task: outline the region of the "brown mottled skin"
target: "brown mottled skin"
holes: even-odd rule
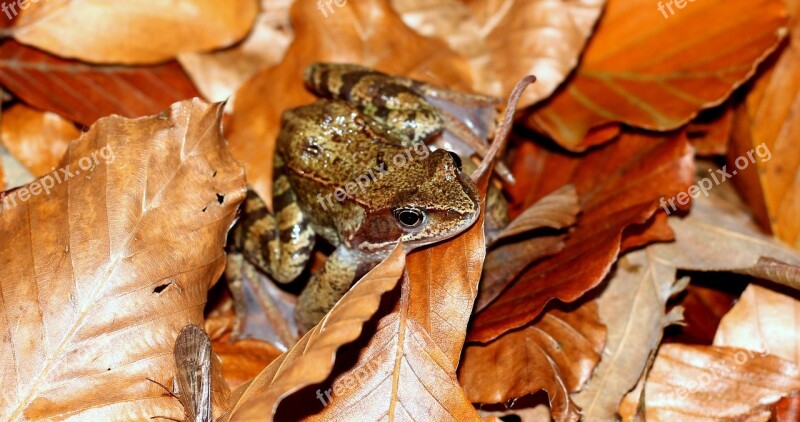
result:
[[[400,239],[409,247],[438,242],[462,232],[475,222],[479,213],[479,194],[473,182],[461,169],[461,161],[455,154],[442,150],[430,151],[423,142],[443,130],[436,109],[406,86],[414,81],[399,79],[402,83],[391,84],[391,77],[353,65],[314,65],[306,72],[306,84],[316,93],[327,98],[285,112],[277,142],[273,196],[274,213],[269,213],[261,200],[253,193],[249,194],[240,223],[234,234],[234,260],[244,258],[283,284],[290,282],[304,270],[312,252],[317,234],[336,248],[323,267],[314,274],[299,298],[296,317],[301,328],[308,329],[317,323],[350,287],[352,283],[384,259]],[[240,295],[236,280],[230,280],[235,297]],[[238,271],[231,269],[227,274],[235,279]]]

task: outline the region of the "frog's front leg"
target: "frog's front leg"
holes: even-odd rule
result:
[[[299,327],[304,330],[308,330],[318,323],[350,288],[354,281],[366,274],[371,268],[380,262],[380,257],[365,258],[362,253],[350,249],[341,245],[328,257],[322,268],[312,275],[311,279],[301,294],[295,312],[295,318]]]

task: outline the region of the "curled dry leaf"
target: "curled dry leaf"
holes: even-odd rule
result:
[[[573,396],[573,400],[583,409],[582,417],[587,421],[606,421],[615,419],[619,403],[627,392],[636,385],[646,367],[649,356],[658,347],[665,327],[675,322],[677,315],[665,313],[667,300],[686,286],[689,280],[676,281],[676,268],[660,260],[649,248],[631,252],[620,258],[615,271],[597,300],[601,319],[606,325],[608,336],[602,360],[588,383],[581,392]]]
[[[759,170],[736,180],[742,187],[741,191],[758,216],[762,226],[770,229],[775,236],[791,245],[796,249],[800,249],[800,220],[797,216],[797,211],[800,207],[800,185],[797,181],[797,175],[800,170],[800,151],[797,147],[797,140],[800,135],[800,117],[796,111],[800,103],[800,3],[790,0],[787,4],[792,18],[792,29],[788,45],[777,60],[754,84],[746,99],[736,109],[732,144],[729,156],[731,162],[744,153],[762,144],[771,151],[771,160],[757,163]]]
[[[179,55],[178,60],[205,97],[213,101],[224,101],[232,97],[238,88],[260,70],[276,64],[281,60],[294,35],[289,22],[289,10],[294,0],[261,0],[261,7],[252,30],[244,41],[228,49],[207,53],[188,53]]]
[[[573,225],[580,209],[577,193],[574,186],[567,185],[549,194],[529,207],[513,220],[495,239],[500,245],[496,247],[490,246],[484,265],[484,271],[474,312],[479,312],[500,294],[503,289],[531,263],[545,256],[557,253],[564,248],[564,236],[550,234],[530,237],[516,241],[502,242],[498,241],[543,228],[561,229]]]
[[[473,87],[476,91],[497,97],[504,97],[522,76],[529,74],[537,76],[537,83],[527,90],[521,101],[521,106],[525,107],[548,97],[573,70],[605,4],[605,0],[582,0],[574,1],[552,0],[519,0],[503,1],[481,0],[464,1],[454,0],[393,0],[392,5],[400,14],[404,22],[423,35],[441,38],[455,51],[468,58],[475,77]]]
[[[178,103],[158,116],[132,120],[116,116],[102,119],[70,145],[62,162],[73,176],[44,192],[51,174],[3,198],[5,205],[15,198],[17,204],[0,211],[0,231],[5,239],[0,247],[1,331],[8,334],[0,340],[0,355],[5,356],[0,374],[7,389],[0,397],[0,420],[65,418],[104,420],[123,415],[142,421],[156,416],[183,417],[181,405],[147,377],[168,385],[175,369],[171,350],[179,331],[188,323],[201,323],[208,290],[219,278],[224,267],[226,234],[245,195],[244,172],[226,150],[220,127],[221,106],[195,100]]]
[[[137,117],[156,114],[173,103],[200,95],[178,64],[174,62],[146,67],[112,66],[95,66],[76,61],[60,59],[9,39],[0,46],[0,83],[17,97],[36,108],[53,112],[88,127],[101,117],[114,114],[130,117]]]
[[[357,63],[393,74],[404,75],[431,82],[445,81],[456,89],[470,86],[470,70],[465,60],[451,51],[443,42],[421,36],[405,25],[388,4],[389,0],[361,0],[348,2],[342,7],[334,7],[325,14],[317,9],[317,2],[297,0],[291,8],[292,25],[297,35],[280,64],[260,72],[238,90],[234,106],[234,114],[228,133],[234,155],[246,164],[248,182],[259,195],[269,202],[271,197],[272,166],[263,164],[273,162],[275,139],[279,130],[281,113],[287,109],[313,101],[314,97],[303,89],[303,72],[310,63],[321,61]]]
[[[677,344],[665,344],[660,348],[645,385],[646,421],[665,422],[686,420],[699,421],[742,420],[767,420],[769,415],[765,407],[800,389],[800,369],[797,365],[774,356],[763,356],[756,352],[741,349],[711,346],[692,346]],[[619,408],[624,421],[633,421],[641,391],[633,390]]]
[[[111,2],[99,0],[67,1],[58,0],[50,2],[32,2],[20,14],[10,32],[16,40],[66,58],[74,58],[93,63],[149,64],[169,60],[181,53],[205,51],[230,45],[243,38],[250,30],[258,9],[256,0],[230,0],[222,2],[211,0],[185,0],[178,3],[168,0],[130,0],[123,2]]]
[[[382,295],[394,289],[404,270],[405,258],[402,245],[398,245],[389,257],[358,281],[317,326],[306,334],[294,347],[274,361],[252,381],[243,385],[232,394],[230,421],[259,420],[266,415],[274,415],[281,400],[306,386],[321,382],[327,378],[333,368],[335,354],[340,347],[351,342],[360,336],[365,322],[371,318],[378,309]],[[308,400],[317,400],[310,396]]]
[[[616,142],[582,156],[549,150],[530,142],[521,143],[512,169],[520,182],[510,189],[517,202],[527,207],[548,193],[568,183],[574,184],[579,194],[582,213],[575,228],[568,238],[563,251],[530,267],[491,304],[475,317],[468,340],[486,342],[511,329],[523,326],[540,314],[546,303],[555,298],[565,302],[574,301],[603,280],[617,256],[624,228],[648,221],[658,207],[657,201],[660,196],[670,196],[687,189],[693,178],[692,152],[682,134],[665,137],[636,134],[625,134]],[[654,163],[644,167],[641,162]]]
[[[578,420],[579,410],[570,399],[569,393],[577,391],[589,377],[599,361],[605,339],[605,327],[600,323],[595,302],[588,302],[576,308],[565,311],[554,309],[544,314],[540,320],[522,329],[507,333],[485,345],[473,344],[467,346],[459,371],[459,380],[471,402],[476,403],[505,403],[517,398],[543,390],[548,391],[551,411],[555,420]]]
[[[781,0],[706,0],[701,4],[685,3],[685,9],[674,8],[675,14],[659,12],[652,0],[610,0],[594,36],[589,43],[575,74],[548,102],[533,112],[527,121],[529,125],[546,133],[564,147],[578,151],[608,140],[618,132],[619,123],[660,131],[676,129],[691,120],[700,110],[720,104],[755,72],[757,65],[776,48],[786,32],[786,10]],[[711,21],[722,23],[713,31],[703,30]]]
[[[36,176],[42,176],[52,171],[58,164],[67,148],[70,141],[79,137],[80,133],[73,123],[52,112],[42,112],[19,103],[3,111],[0,132],[3,145]]]
[[[713,345],[718,346],[737,347],[760,352],[766,352],[770,354],[795,363],[800,363],[800,302],[794,298],[768,289],[752,283],[745,289],[736,305],[724,316],[718,328]]]

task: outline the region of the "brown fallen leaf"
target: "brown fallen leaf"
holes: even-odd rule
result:
[[[662,261],[652,253],[651,247],[628,253],[620,258],[617,264],[616,271],[597,298],[601,320],[607,327],[607,340],[602,360],[587,384],[580,393],[573,395],[573,401],[583,409],[582,418],[586,421],[606,421],[615,419],[619,403],[627,392],[636,385],[646,367],[648,358],[660,343],[664,328],[680,319],[680,311],[666,312],[667,300],[686,287],[689,279],[676,280],[676,268]]]
[[[0,135],[3,145],[37,177],[54,171],[67,148],[69,141],[78,138],[81,132],[77,129],[73,123],[52,112],[42,112],[31,108],[23,104],[16,104],[2,112],[2,124]]]
[[[276,64],[280,61],[294,36],[289,20],[289,10],[294,0],[261,0],[259,12],[252,30],[244,41],[228,49],[206,53],[186,53],[178,56],[178,60],[189,75],[205,98],[214,101],[224,101],[232,97],[238,88],[260,70]]]
[[[537,83],[527,90],[521,101],[521,108],[530,105],[548,97],[573,70],[605,4],[605,0],[582,0],[569,2],[548,0],[529,1],[519,0],[506,1],[478,0],[465,1],[455,0],[393,0],[392,5],[398,12],[405,23],[423,35],[442,39],[455,51],[468,58],[475,77],[472,87],[478,92],[497,97],[505,97],[522,76],[529,74],[537,76]]]
[[[0,45],[0,85],[30,105],[39,109],[53,112],[87,127],[100,118],[114,113],[128,117],[139,117],[158,113],[176,101],[200,95],[178,64],[173,62],[152,66],[138,67],[89,65],[81,62],[60,59],[9,39]]]
[[[693,273],[692,278],[693,283],[687,286],[686,294],[681,296],[680,305],[684,310],[684,324],[675,332],[668,333],[668,342],[688,344],[701,344],[706,345],[712,343],[721,320],[727,314],[737,301],[744,287],[740,285],[745,281],[729,282],[731,275],[726,273],[714,274],[714,278],[710,280],[698,277],[698,273]],[[725,284],[717,283],[717,278],[721,279]]]
[[[751,275],[786,285],[795,289],[800,289],[800,253],[765,234],[754,224],[744,205],[736,198],[731,185],[723,184],[712,188],[707,198],[700,194],[694,199],[691,212],[684,218],[670,217],[670,225],[675,233],[676,242],[653,245],[654,253],[664,260],[681,269],[700,271],[725,271]]]
[[[521,142],[512,170],[520,182],[510,189],[511,193],[523,207],[529,206],[547,193],[568,183],[575,184],[579,195],[582,213],[575,228],[567,240],[565,249],[557,255],[534,264],[509,286],[495,301],[476,316],[469,334],[469,341],[486,342],[511,329],[524,326],[541,312],[547,302],[555,298],[565,302],[574,301],[603,280],[618,255],[623,231],[626,227],[647,222],[658,207],[657,201],[660,196],[670,196],[687,189],[693,178],[692,153],[682,133],[666,138],[640,134],[626,134],[614,143],[581,156],[550,150],[530,142]],[[642,162],[655,163],[644,167]]]
[[[540,320],[522,329],[507,333],[485,345],[471,344],[466,347],[459,371],[459,380],[472,403],[505,403],[517,398],[543,390],[547,391],[550,398],[550,410],[555,420],[578,420],[579,410],[570,399],[569,393],[578,391],[589,377],[600,359],[605,339],[605,327],[600,323],[595,302],[588,302],[578,307],[565,311],[554,309],[542,315]]]
[[[671,421],[768,420],[767,406],[800,389],[800,366],[773,356],[762,356],[756,352],[735,348],[708,346],[690,346],[678,344],[664,344],[660,349],[646,382],[645,401],[647,421]],[[628,395],[619,408],[624,421],[633,420],[640,392],[635,390]]]
[[[11,358],[3,360],[0,383],[8,387],[0,397],[0,420],[71,418],[89,420],[105,420],[122,415],[142,421],[156,416],[178,418],[184,416],[180,404],[147,377],[167,386],[175,371],[172,348],[179,331],[188,323],[202,323],[208,289],[219,279],[225,263],[224,244],[238,206],[245,196],[244,172],[227,151],[220,130],[221,104],[211,105],[195,100],[178,103],[158,116],[134,120],[114,116],[102,119],[70,145],[62,162],[73,176],[44,191],[55,176],[48,175],[2,199],[7,207],[0,212],[0,231],[5,239],[0,246],[0,290],[4,295],[0,308],[0,331],[8,334],[0,339],[0,355]]]
[[[378,309],[382,295],[394,289],[404,270],[405,258],[402,245],[398,245],[388,258],[357,282],[317,326],[306,334],[297,344],[274,361],[253,380],[239,387],[232,395],[229,421],[260,420],[266,415],[274,415],[281,400],[304,387],[324,381],[328,376],[333,368],[334,359],[337,349],[359,337],[365,322],[371,318]]]
[[[527,121],[529,125],[546,133],[564,147],[578,151],[607,141],[616,134],[620,123],[646,129],[665,131],[678,128],[694,118],[700,110],[720,104],[739,86],[753,75],[758,64],[776,48],[786,33],[786,10],[781,0],[705,0],[702,4],[684,3],[685,8],[674,7],[675,14],[660,11],[652,0],[609,0],[604,14],[594,35],[583,54],[581,63],[572,78],[542,106],[533,111]],[[713,31],[704,31],[710,21],[722,23]]]
[[[52,1],[27,3],[28,7],[21,10],[14,26],[8,31],[18,41],[66,58],[73,58],[96,63],[148,64],[162,62],[173,58],[182,53],[205,51],[233,44],[245,36],[250,30],[257,12],[257,3],[253,0],[235,0],[222,2],[211,0],[186,0],[178,4],[168,0],[130,0],[123,2],[110,2],[99,0],[69,1],[56,0]]]
[[[745,290],[736,305],[724,316],[716,333],[713,344],[717,346],[736,347],[770,354],[795,363],[800,363],[800,301],[794,298],[751,283]]]
[[[234,155],[245,163],[249,184],[269,204],[271,200],[272,166],[264,164],[273,162],[274,144],[280,125],[280,115],[284,110],[311,102],[315,98],[303,89],[303,72],[309,64],[320,61],[357,63],[389,73],[407,76],[431,82],[446,81],[455,89],[470,87],[470,73],[467,61],[451,51],[443,42],[421,36],[405,25],[391,8],[388,0],[361,0],[348,2],[342,7],[333,7],[333,12],[321,13],[316,2],[302,1],[295,2],[291,11],[291,22],[297,36],[279,65],[260,72],[241,87],[237,92],[231,124],[226,130]]]
[[[521,234],[543,228],[561,229],[573,225],[580,209],[576,190],[574,186],[568,185],[549,194],[518,215],[496,238],[493,243],[502,243],[498,246],[491,245],[484,264],[484,268],[474,312],[479,312],[498,296],[506,286],[528,266],[533,262],[545,256],[555,254],[564,248],[564,235],[542,235],[509,242],[501,242],[501,240],[511,238]]]
[[[797,151],[796,140],[800,134],[800,119],[795,111],[800,103],[800,22],[800,2],[787,1],[792,22],[789,42],[779,58],[756,80],[746,98],[736,109],[733,135],[729,162],[733,162],[737,157],[760,145],[772,152],[770,160],[757,163],[758,170],[735,180],[741,187],[740,191],[757,214],[762,227],[767,228],[778,238],[800,250],[800,221],[797,217],[797,211],[800,207],[800,185],[795,177],[800,169],[800,155]]]

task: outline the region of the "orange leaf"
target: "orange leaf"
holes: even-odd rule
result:
[[[573,78],[545,104],[533,112],[527,121],[531,126],[544,131],[564,147],[578,151],[610,139],[608,135],[590,132],[594,130],[605,132],[621,123],[637,127],[661,131],[676,129],[691,120],[700,110],[720,104],[755,72],[756,66],[775,49],[786,33],[786,14],[783,2],[779,0],[705,0],[698,2],[683,2],[685,8],[674,7],[675,14],[660,13],[657,4],[670,4],[648,0],[609,0],[606,10]],[[720,23],[712,30],[707,30],[710,21]]]
[[[76,58],[87,62],[102,63],[147,64],[169,60],[181,53],[209,50],[230,45],[241,39],[249,32],[257,11],[255,0],[229,0],[222,2],[211,0],[185,0],[179,3],[168,0],[128,0],[124,2],[110,2],[102,0],[67,1],[54,0],[43,2],[29,2],[10,31],[13,37],[23,43],[68,58]]]
[[[23,164],[36,176],[42,176],[54,170],[67,148],[69,141],[79,137],[80,132],[72,123],[52,112],[41,112],[21,104],[17,104],[3,111],[1,133],[3,145]]]

